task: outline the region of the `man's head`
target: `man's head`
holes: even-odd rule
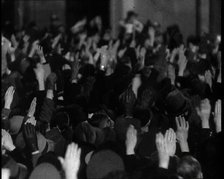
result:
[[[127,21],[131,23],[133,23],[136,18],[137,18],[137,14],[133,11],[128,11],[127,14]]]
[[[201,170],[201,166],[200,164],[194,157],[190,156],[186,156],[182,158],[181,158],[178,164],[177,169],[177,173],[180,178],[185,179],[199,179],[203,178],[202,172]]]
[[[89,122],[92,126],[97,127],[102,129],[108,127],[113,127],[114,123],[113,125],[113,122],[108,115],[107,115],[102,112],[97,112],[99,113],[95,113],[91,118],[89,121]]]

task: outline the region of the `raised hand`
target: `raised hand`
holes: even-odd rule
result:
[[[40,40],[37,40],[32,43],[32,47],[30,53],[29,52],[29,57],[32,58],[36,51],[38,47],[39,41]]]
[[[177,128],[176,135],[177,140],[180,145],[181,151],[184,152],[189,152],[188,142],[187,141],[188,137],[189,125],[188,121],[186,121],[184,117],[178,116],[180,117],[176,117],[176,124]]]
[[[159,159],[159,167],[167,169],[169,164],[169,158],[175,154],[176,150],[176,136],[174,131],[170,127],[170,129],[166,131],[165,135],[163,137],[163,134],[161,133],[156,134],[156,145],[158,153]]]
[[[207,70],[205,73],[205,81],[210,87],[211,89],[212,87],[212,75],[210,70]]]
[[[74,61],[72,63],[72,70],[71,81],[76,81],[78,76],[79,68],[80,70],[80,65],[78,59],[74,59]]]
[[[126,145],[126,154],[129,155],[135,154],[135,151],[134,150],[137,143],[137,131],[134,127],[133,125],[129,125],[128,130],[127,128],[126,139],[125,143]]]
[[[100,66],[102,67],[102,65],[105,69],[106,68],[109,60],[109,56],[108,47],[106,46],[102,46],[100,50],[100,56],[101,62]]]
[[[44,81],[45,72],[42,64],[40,63],[38,63],[36,67],[35,69],[34,67],[34,73],[35,71],[36,78],[39,84],[39,89],[40,91],[45,90],[45,86]]]
[[[30,38],[28,35],[24,35],[23,39],[24,43],[27,43]]]
[[[44,80],[44,72],[45,74],[43,66],[41,63],[38,63],[36,67],[35,69],[34,67],[34,71],[36,75],[37,80]]]
[[[186,50],[182,44],[179,48],[178,55],[179,53],[179,59],[177,63],[178,64],[179,70],[178,74],[179,76],[183,76],[184,71],[187,65],[187,59],[184,53],[185,53]]]
[[[6,109],[10,109],[11,107],[11,103],[12,103],[15,90],[16,89],[12,86],[10,86],[7,90],[5,94],[4,101],[5,99],[5,103],[4,108]]]
[[[27,116],[29,117],[33,117],[35,113],[36,109],[36,102],[37,98],[36,97],[32,100]]]
[[[33,116],[29,118],[28,118],[26,122],[24,123],[25,125],[29,123],[33,125],[34,126],[36,126],[37,122],[38,121],[36,121],[34,116]]]
[[[120,98],[122,104],[125,109],[126,116],[127,115],[132,115],[132,110],[136,101],[136,98],[134,93],[132,89],[129,87],[125,92],[121,94],[119,98]]]
[[[216,128],[216,132],[218,132],[216,133],[221,132],[221,109],[222,111],[221,104],[221,100],[220,99],[216,101],[215,106],[214,117],[214,121]]]
[[[135,76],[132,80],[132,89],[136,97],[137,98],[138,93],[137,95],[138,90],[142,83],[141,78],[139,74],[135,75]]]
[[[176,56],[177,56],[179,49],[180,48],[174,48],[171,53],[170,58],[170,63],[173,63]]]
[[[162,133],[158,133],[157,135],[156,133],[156,147],[158,152],[159,162],[159,167],[168,169],[169,161],[169,155],[165,144],[165,140],[163,135]]]
[[[64,170],[65,171],[66,179],[77,179],[77,176],[80,165],[80,160],[81,150],[76,143],[72,143],[68,145],[65,155],[65,158],[60,157],[57,159],[59,159]]]
[[[39,153],[37,140],[37,136],[35,126],[30,123],[28,123],[24,125],[23,131],[25,140],[28,147],[28,148],[32,153],[33,154]]]
[[[120,49],[118,52],[118,57],[121,58],[123,57],[127,49],[126,46],[124,49]]]
[[[62,36],[60,33],[59,35],[54,38],[53,41],[52,46],[51,46],[53,50],[55,47],[56,47]]]
[[[43,48],[42,46],[38,45],[37,44],[36,51],[37,54],[40,58],[44,57]]]
[[[13,151],[15,148],[14,143],[13,145],[13,141],[10,134],[6,131],[3,129],[2,130],[2,145],[3,149],[5,149],[9,151]]]
[[[167,70],[167,74],[168,78],[170,78],[172,86],[173,85],[175,85],[176,74],[175,73],[175,67],[173,65],[169,64],[168,65]]]
[[[164,138],[167,151],[169,155],[170,156],[174,156],[174,155],[176,151],[176,135],[173,129],[171,127],[170,129],[166,131]]]
[[[1,177],[3,179],[10,179],[10,169],[6,168],[2,168],[1,171],[2,172]]]
[[[199,107],[196,107],[196,109],[197,113],[200,118],[202,123],[202,127],[205,128],[209,128],[209,119],[211,111],[211,107],[210,102],[207,98],[203,100],[202,100]]]
[[[46,86],[47,90],[48,89],[54,90],[56,81],[57,81],[57,77],[56,73],[53,73],[53,72],[49,74],[46,81],[47,81]]]

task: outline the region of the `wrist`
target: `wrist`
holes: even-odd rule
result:
[[[16,147],[13,145],[8,148],[8,149],[10,152],[14,150]]]
[[[222,125],[217,125],[216,123],[215,127],[216,129],[216,133],[218,133],[222,131],[221,126]]]
[[[32,152],[32,156],[33,155],[39,154],[39,150],[35,150],[37,151]]]
[[[169,156],[163,159],[159,159],[159,167],[161,168],[168,169],[169,163]]]
[[[72,173],[68,172],[65,171],[65,173],[66,179],[78,179],[77,174],[73,174],[76,172]]]
[[[44,91],[45,90],[45,86],[44,81],[43,79],[38,79],[39,89],[39,91]]]
[[[44,56],[42,56],[40,57],[41,61],[42,64],[46,63],[46,60]]]
[[[47,91],[46,98],[51,99],[52,100],[54,96],[54,94],[53,90],[49,89]]]
[[[126,154],[127,155],[134,155],[135,153],[134,148],[133,148],[128,149],[127,147]]]
[[[32,145],[31,143],[29,148],[30,148],[32,154],[36,154],[39,153],[39,150],[36,144],[33,143]]]
[[[209,121],[206,117],[206,120],[202,120],[202,126],[203,130],[205,128],[210,128],[209,123]]]
[[[5,109],[10,109],[11,105],[11,103],[7,103],[7,101],[4,106]]]
[[[184,72],[184,70],[180,69],[178,72],[178,76],[183,76]]]
[[[189,152],[190,150],[189,149],[188,142],[186,141],[180,141],[179,145],[180,144],[181,153],[182,152]]]

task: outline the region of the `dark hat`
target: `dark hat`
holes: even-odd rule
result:
[[[23,123],[24,116],[14,115],[16,116],[11,117],[9,120],[9,126],[10,124],[9,132],[11,135],[15,135],[19,133],[20,130]]]
[[[171,91],[167,96],[165,99],[165,108],[169,115],[176,116],[181,114],[188,110],[188,100],[179,90],[175,89],[176,90]]]
[[[140,120],[141,124],[142,127],[146,125],[146,124],[150,122],[153,116],[153,114],[151,110],[149,109],[136,109],[134,112],[133,116],[138,119]]]
[[[29,178],[32,179],[41,179],[39,178],[44,179],[59,179],[63,178],[61,177],[59,172],[52,164],[48,163],[41,163],[41,164],[35,167],[31,174]]]
[[[108,116],[106,114],[99,112],[94,114],[93,115],[88,121],[92,126],[97,127],[98,127],[101,122],[107,120],[108,118]]]
[[[101,179],[107,175],[108,174],[115,171],[124,171],[125,169],[123,161],[121,157],[116,153],[110,150],[102,150],[92,155],[92,156],[88,164],[86,174],[88,179]]]
[[[62,167],[60,161],[58,159],[58,155],[54,152],[48,152],[42,155],[38,158],[37,165],[39,165],[43,163],[48,163],[52,165],[59,171],[63,168]]]

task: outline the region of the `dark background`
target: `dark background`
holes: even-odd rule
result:
[[[70,1],[72,0],[66,0],[66,23],[69,27],[73,25],[74,25],[74,23],[84,17],[87,17],[89,20],[98,15],[100,15],[101,16],[105,27],[109,27],[109,19],[110,21],[109,15],[110,11],[109,6],[109,0],[96,0],[98,1],[90,0],[76,0]]]

